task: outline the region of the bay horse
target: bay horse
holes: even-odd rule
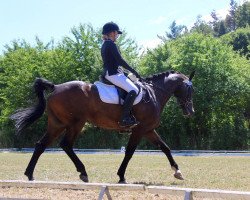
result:
[[[108,104],[101,101],[97,88],[94,84],[80,81],[72,81],[56,85],[42,78],[37,78],[34,83],[34,88],[38,101],[37,105],[29,108],[18,110],[10,118],[15,121],[17,135],[42,116],[46,108],[48,117],[47,130],[43,137],[36,144],[33,154],[24,174],[28,177],[29,180],[34,180],[33,173],[38,160],[40,156],[51,143],[62,134],[64,134],[59,146],[65,151],[74,164],[77,170],[80,174],[79,176],[82,181],[88,182],[88,176],[85,167],[73,150],[73,145],[76,138],[81,131],[86,122],[93,124],[101,128],[120,131],[123,131],[127,128],[121,128],[118,123],[122,109],[122,105]],[[160,125],[160,117],[165,105],[172,95],[176,97],[184,115],[189,116],[194,114],[192,99],[193,88],[191,81],[194,75],[193,71],[188,79],[188,77],[180,73],[172,71],[169,71],[148,77],[144,79],[144,84],[150,92],[151,99],[148,101],[143,101],[133,106],[133,114],[140,123],[131,129],[131,134],[126,149],[124,158],[118,170],[117,174],[119,177],[119,183],[126,183],[125,177],[125,173],[127,166],[135,151],[138,144],[143,137],[162,150],[167,157],[174,173],[175,178],[183,180],[182,174],[171,153],[170,149],[160,137],[155,130]],[[44,92],[49,89],[52,91],[46,101]]]

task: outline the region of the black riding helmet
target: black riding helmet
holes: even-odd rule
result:
[[[121,34],[123,33],[119,30],[119,26],[115,23],[113,22],[110,22],[106,23],[103,27],[102,34],[105,35],[113,31],[117,31],[119,33],[117,34]]]

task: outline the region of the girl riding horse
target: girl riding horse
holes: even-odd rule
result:
[[[65,134],[60,144],[61,148],[65,151],[72,161],[80,175],[81,180],[88,182],[88,176],[84,165],[77,156],[73,150],[73,145],[75,140],[86,122],[91,123],[99,127],[112,130],[124,131],[127,127],[122,127],[117,123],[120,119],[122,108],[120,105],[108,104],[101,101],[97,88],[94,84],[78,81],[67,82],[62,84],[56,85],[44,79],[39,78],[35,80],[34,87],[38,100],[38,104],[30,108],[19,110],[11,117],[15,122],[17,134],[33,123],[43,115],[47,104],[48,125],[46,133],[36,145],[33,155],[26,169],[25,174],[29,180],[33,180],[33,173],[37,162],[40,156],[51,143],[62,134]],[[125,173],[127,166],[135,151],[137,146],[143,137],[153,143],[156,147],[161,149],[167,157],[170,163],[171,167],[175,172],[174,177],[179,179],[183,179],[182,175],[177,164],[172,156],[170,149],[163,141],[155,130],[159,126],[161,114],[165,105],[172,95],[176,97],[184,115],[189,116],[193,115],[194,111],[193,107],[192,98],[193,89],[191,81],[195,73],[191,74],[189,78],[182,74],[171,71],[159,74],[146,78],[147,83],[144,84],[150,89],[153,98],[146,102],[142,101],[133,107],[133,111],[135,116],[141,123],[131,129],[131,133],[124,158],[117,173],[119,177],[119,183],[125,183]],[[45,99],[44,90],[53,90],[47,100]]]

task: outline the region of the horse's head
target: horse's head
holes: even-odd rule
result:
[[[193,71],[190,76],[189,78],[184,76],[178,85],[174,93],[174,94],[177,99],[178,103],[182,109],[184,117],[185,116],[191,117],[194,113],[193,103],[192,99],[192,95],[194,90],[193,89],[192,83],[191,81],[195,73],[195,71]]]
[[[160,99],[163,99],[164,106],[166,102],[166,100],[167,102],[171,95],[173,95],[176,97],[179,104],[182,109],[184,116],[192,116],[194,113],[194,111],[192,99],[193,88],[192,83],[191,81],[195,73],[195,71],[192,72],[189,78],[186,76],[180,73],[178,73],[174,71],[167,71],[167,72],[156,74],[145,79],[146,82],[153,86],[154,90],[156,96],[160,96],[159,100]],[[164,101],[164,97],[163,92],[165,95],[165,99]]]

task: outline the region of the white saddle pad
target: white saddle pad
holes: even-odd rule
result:
[[[108,85],[103,83],[99,81],[97,81],[93,83],[97,86],[100,98],[103,102],[113,104],[119,104],[119,99],[117,89],[112,85]],[[142,97],[142,91],[140,91],[140,93],[136,98],[133,104],[134,105],[138,104],[141,101]],[[121,102],[123,105],[123,100]]]

